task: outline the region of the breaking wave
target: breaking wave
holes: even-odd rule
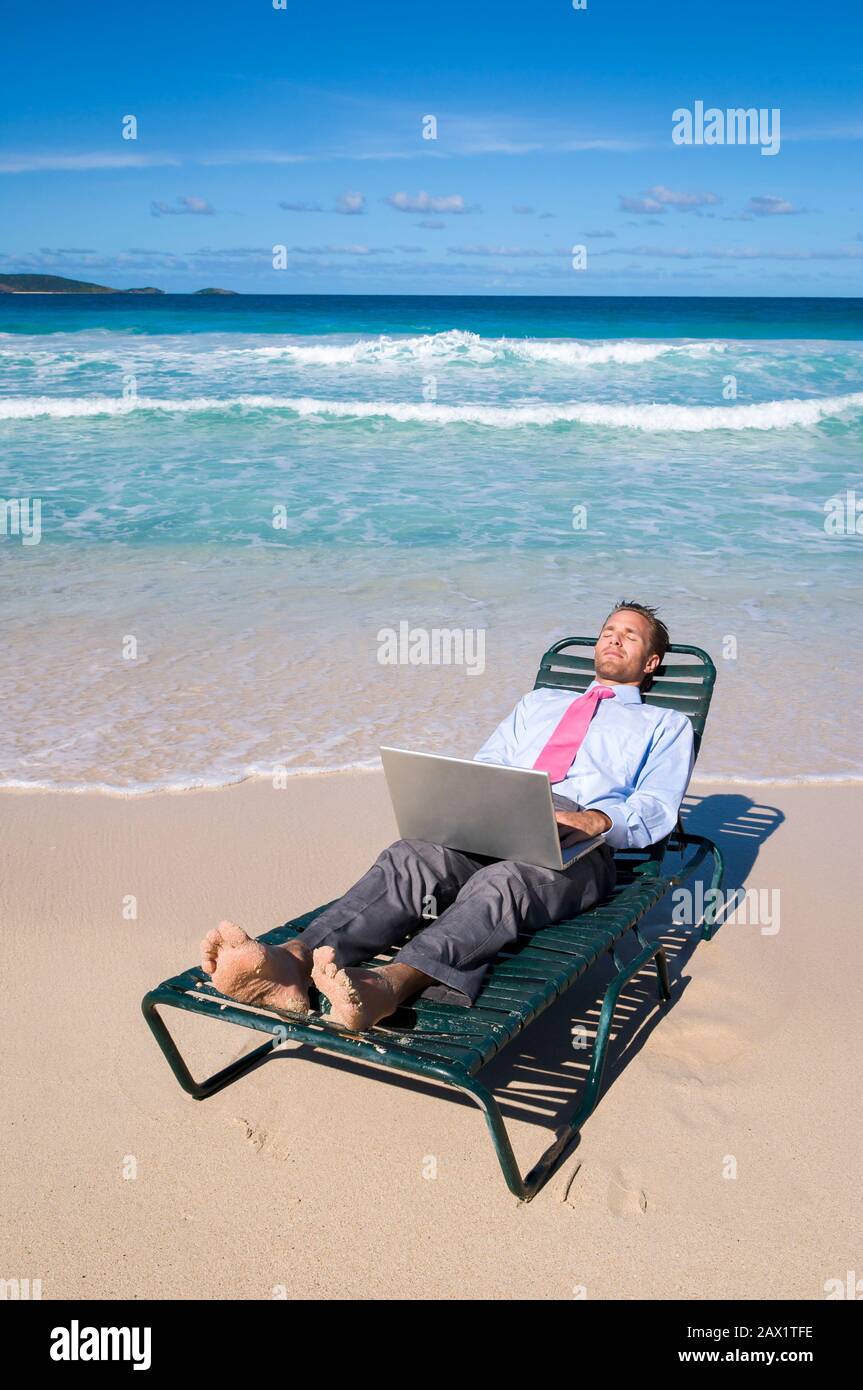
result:
[[[0,420],[62,419],[128,416],[143,412],[189,413],[241,411],[280,411],[297,416],[352,420],[387,419],[397,422],[442,426],[464,424],[500,429],[576,425],[657,432],[700,432],[724,430],[768,430],[812,426],[828,418],[863,412],[863,391],[823,398],[774,400],[755,404],[715,406],[650,403],[626,404],[586,402],[542,403],[518,405],[444,404],[433,402],[361,401],[263,395],[240,395],[222,398],[205,396],[186,399],[138,397],[14,397],[0,400]]]
[[[622,340],[590,343],[567,340],[484,338],[474,332],[452,330],[435,334],[401,338],[382,335],[376,339],[363,339],[354,343],[281,344],[250,349],[256,356],[281,359],[300,365],[333,366],[389,364],[404,362],[462,362],[484,365],[505,362],[549,363],[559,366],[579,366],[608,364],[637,365],[671,354],[684,354],[700,357],[725,350],[725,344],[709,342],[674,344]]]

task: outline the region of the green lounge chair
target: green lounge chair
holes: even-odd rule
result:
[[[418,999],[364,1033],[351,1032],[322,1013],[308,1017],[243,1005],[218,994],[201,968],[193,968],[160,984],[141,1001],[144,1015],[179,1084],[195,1099],[203,1100],[242,1076],[287,1039],[448,1085],[471,1096],[483,1111],[508,1188],[522,1201],[529,1201],[540,1190],[596,1105],[600,1091],[614,1009],[623,986],[652,960],[656,963],[660,1001],[671,998],[665,948],[644,939],[637,925],[643,916],[711,857],[711,888],[721,887],[724,869],[721,851],[708,839],[685,831],[680,820],[667,839],[645,850],[617,852],[618,882],[610,899],[576,918],[535,932],[525,932],[515,946],[499,954],[492,963],[474,1007],[467,1008]],[[617,969],[605,992],[581,1105],[535,1167],[522,1179],[496,1099],[477,1077],[486,1064],[559,997],[607,951]],[[202,1082],[195,1082],[156,1007],[165,1004],[268,1034],[268,1041]],[[697,757],[717,672],[709,656],[697,647],[673,645],[667,654],[684,659],[659,667],[645,701],[683,711],[692,720]],[[569,638],[555,644],[542,658],[535,686],[584,691],[594,677],[592,651],[572,655],[567,649],[593,649],[595,638]],[[262,942],[276,945],[301,933],[329,903],[259,937]],[[629,931],[633,931],[640,950],[630,961],[621,961],[616,946]],[[669,853],[684,855],[691,846],[696,851],[674,871],[664,864]],[[716,908],[710,908],[702,925],[702,936],[709,940],[716,922]],[[380,955],[365,963],[383,964],[390,956]]]

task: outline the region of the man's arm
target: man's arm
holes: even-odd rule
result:
[[[674,829],[694,765],[694,737],[691,723],[687,717],[680,721],[668,722],[660,725],[634,790],[629,796],[609,796],[596,799],[585,810],[602,811],[612,822],[605,841],[613,848],[622,849],[644,848],[662,839]]]
[[[582,810],[571,812],[555,809],[555,818],[558,823],[564,826],[579,829],[591,837],[608,831],[612,825],[611,817],[599,809]]]

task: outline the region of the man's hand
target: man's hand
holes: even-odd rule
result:
[[[604,812],[593,810],[587,810],[571,812],[567,811],[555,810],[555,818],[558,824],[583,831],[590,836],[595,836],[611,828],[613,822]]]

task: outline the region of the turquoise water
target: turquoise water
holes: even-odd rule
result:
[[[819,338],[860,340],[863,336],[863,303],[860,299],[660,297],[409,296],[275,295],[209,296],[163,295],[145,296],[111,295],[19,295],[1,302],[3,330],[23,333],[73,331],[100,325],[117,332],[146,333],[234,332],[239,331],[309,335],[343,333],[359,336],[386,333],[431,334],[457,328],[483,336],[573,338],[661,338],[667,336],[757,338]]]
[[[0,782],[133,790],[218,783],[284,766],[288,771],[373,763],[379,742],[400,739],[443,751],[472,752],[533,678],[539,653],[556,637],[593,631],[619,595],[658,603],[675,639],[708,647],[720,668],[715,710],[699,768],[707,776],[765,777],[863,775],[861,743],[847,732],[860,678],[860,568],[863,538],[854,528],[856,498],[863,509],[863,312],[860,301],[243,297],[0,296],[0,497],[41,499],[41,540],[25,546],[12,525],[0,539],[0,574],[6,651]],[[401,623],[484,631],[485,668],[380,664],[378,632]],[[845,530],[824,529],[831,498],[842,501]]]

